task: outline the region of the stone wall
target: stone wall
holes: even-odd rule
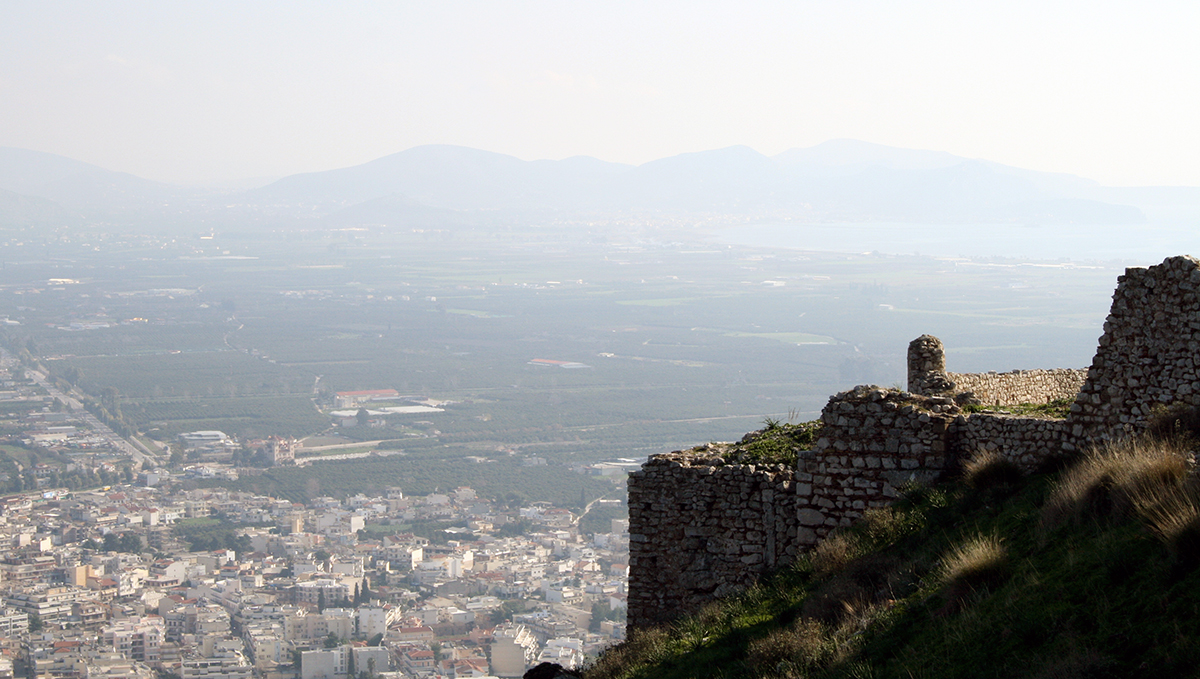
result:
[[[957,418],[953,430],[953,448],[960,461],[982,451],[993,452],[1015,463],[1025,471],[1034,471],[1050,460],[1063,454],[1064,444],[1069,438],[1069,426],[1065,420],[1050,418],[1024,417],[1003,414],[978,413]]]
[[[1009,372],[967,373],[947,372],[945,368],[945,353],[941,340],[931,335],[922,335],[910,343],[907,356],[908,392],[927,396],[952,396],[960,403],[972,402],[987,405],[1007,406],[1029,403],[1045,403],[1055,400],[1076,398],[1089,371],[1082,369],[1018,370]]]
[[[909,392],[862,386],[833,396],[822,412],[823,429],[813,450],[801,453],[795,469],[726,465],[708,447],[654,457],[629,479],[631,541],[629,619],[632,627],[661,622],[696,610],[712,599],[746,586],[767,571],[787,563],[838,527],[850,524],[870,508],[888,504],[909,481],[929,481],[957,469],[963,459],[983,450],[998,453],[1030,471],[1052,458],[1104,440],[1140,431],[1154,408],[1177,403],[1200,406],[1200,262],[1190,257],[1175,257],[1148,268],[1130,268],[1120,277],[1097,353],[1089,371],[1041,370],[978,374],[945,373],[941,341],[925,335],[910,344]],[[1007,405],[1019,402],[1042,402],[1077,393],[1067,420],[1058,420],[988,413],[964,414],[959,407],[969,389],[980,402]]]
[[[1176,403],[1200,406],[1200,262],[1188,256],[1166,258],[1161,264],[1145,268],[1130,268],[1119,278],[1110,312],[1087,378],[1068,416],[1075,447],[1140,431],[1153,408]]]
[[[801,456],[796,469],[798,520],[803,530],[798,533],[801,544],[809,546],[838,526],[849,525],[868,508],[885,506],[898,496],[898,489],[910,481],[930,481],[946,470],[952,451],[951,429],[959,409],[950,398],[921,396],[905,392],[864,386],[832,396],[822,413],[823,430],[812,452]]]
[[[822,412],[822,430],[813,450],[801,453],[795,469],[726,464],[707,447],[655,456],[629,478],[630,536],[629,622],[633,627],[662,622],[696,610],[713,599],[745,587],[766,572],[787,563],[839,527],[850,525],[868,509],[890,505],[907,483],[929,483],[957,469],[962,459],[982,450],[994,451],[1031,470],[1061,452],[1065,428],[1064,421],[983,413],[965,415],[950,397],[929,397],[877,387],[863,386],[832,396]]]
[[[708,455],[703,447],[688,452],[657,455],[629,477],[630,551],[629,618],[636,626],[660,622],[697,610],[710,600],[749,585],[763,573],[794,559],[799,549],[794,472],[783,466],[726,465],[719,457]]]
[[[949,380],[954,383],[956,392],[970,392],[980,404],[1005,406],[1028,403],[1044,403],[1061,399],[1074,399],[1079,393],[1088,373],[1087,369],[1036,369],[1006,372],[970,373],[947,373]]]

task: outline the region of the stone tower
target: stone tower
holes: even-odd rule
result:
[[[956,385],[949,378],[945,369],[945,353],[941,340],[931,335],[922,335],[910,343],[907,356],[908,384],[907,388],[909,392],[927,396],[945,395],[954,391]]]

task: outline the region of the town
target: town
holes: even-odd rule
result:
[[[0,677],[83,679],[98,677],[333,679],[360,677],[515,677],[544,660],[573,668],[624,635],[629,535],[627,519],[611,519],[598,530],[584,531],[584,513],[621,500],[596,498],[578,514],[547,502],[522,503],[482,496],[466,485],[418,497],[392,486],[381,495],[318,496],[305,503],[220,487],[218,482],[251,471],[221,460],[247,449],[267,466],[295,463],[295,440],[275,436],[234,446],[224,432],[193,431],[158,449],[134,437],[134,447],[44,376],[5,353],[0,378],[0,413],[5,439],[0,485],[8,494],[0,498]]]

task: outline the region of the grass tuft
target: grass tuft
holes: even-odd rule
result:
[[[831,642],[828,625],[812,619],[801,619],[788,627],[775,630],[769,634],[750,643],[747,649],[747,663],[763,674],[775,673],[779,675],[800,674],[796,671],[822,666],[835,654],[835,647]]]
[[[838,531],[829,535],[823,540],[810,552],[809,561],[814,574],[818,577],[823,577],[843,569],[863,552],[859,542],[852,536],[843,531]]]
[[[980,535],[969,539],[953,548],[944,560],[937,576],[948,598],[953,602],[959,601],[970,594],[999,585],[1007,578],[1009,567],[1007,551],[997,536],[986,536]]]
[[[1165,488],[1181,485],[1189,475],[1191,463],[1182,439],[1158,440],[1151,438],[1135,438],[1107,444],[1092,450],[1078,463],[1064,472],[1043,510],[1042,520],[1045,527],[1055,528],[1068,521],[1088,519],[1103,520],[1128,516],[1134,509],[1136,497],[1152,498],[1162,493]]]
[[[1023,478],[1023,474],[1019,467],[1012,461],[992,451],[979,451],[963,464],[963,481],[966,486],[975,490],[982,491],[1011,488],[1017,486]]]

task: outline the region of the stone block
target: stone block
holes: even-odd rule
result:
[[[798,522],[804,526],[816,526],[825,523],[825,517],[824,513],[813,509],[803,509],[798,512],[797,517]]]

